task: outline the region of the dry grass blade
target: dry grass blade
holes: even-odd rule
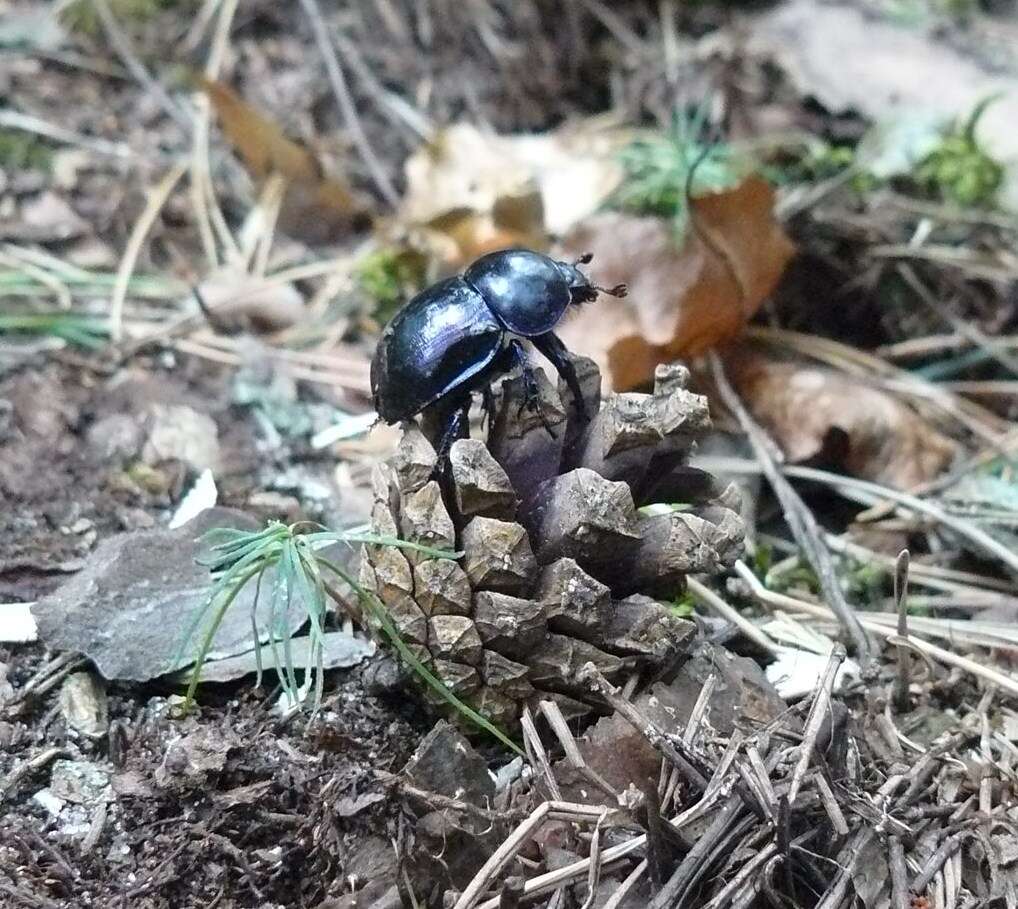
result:
[[[991,445],[1000,445],[1001,435],[1011,428],[1007,422],[991,411],[975,403],[953,394],[913,373],[894,366],[872,354],[830,339],[788,330],[753,325],[745,331],[746,337],[798,352],[856,376],[867,378],[879,377],[886,388],[897,390],[935,408]]]
[[[874,483],[814,468],[795,466],[782,466],[779,471],[787,477],[817,482],[835,489],[854,501],[869,505],[889,500],[896,503],[899,511],[918,513],[934,520],[968,541],[975,549],[1001,561],[1018,576],[1018,555],[974,523],[950,512],[933,502]],[[762,466],[742,459],[710,459],[700,462],[707,470],[754,473],[763,473]]]
[[[1018,679],[1002,672],[955,653],[943,649],[913,636],[906,643],[924,654],[942,663],[959,668],[977,677],[994,684],[1012,694],[1018,696]],[[740,561],[735,564],[736,571],[747,584],[753,596],[763,604],[808,614],[817,618],[829,620],[834,618],[834,612],[826,607],[767,590],[744,562]],[[898,640],[896,627],[886,627],[873,621],[863,620],[864,627],[869,631],[894,642]]]
[[[526,753],[531,766],[540,770],[553,800],[561,800],[562,796],[545,749],[537,730],[529,707],[525,707],[521,716],[521,725]]]
[[[126,245],[118,269],[115,284],[111,295],[110,318],[110,333],[114,342],[119,342],[123,335],[123,310],[131,279],[137,260],[147,235],[174,188],[188,168],[186,163],[179,163],[170,170],[148,194],[145,206],[134,227]]]
[[[131,159],[136,153],[125,143],[113,142],[97,137],[83,135],[55,124],[50,123],[39,118],[19,111],[5,109],[0,111],[0,127],[24,131],[56,141],[85,149],[89,151],[122,159]]]
[[[566,719],[557,703],[547,700],[541,700],[539,708],[562,747],[566,757],[572,767],[585,776],[595,787],[603,792],[616,805],[622,805],[622,799],[618,792],[598,773],[587,764],[580,751]]]
[[[746,637],[772,656],[776,656],[780,649],[767,635],[708,587],[694,577],[690,576],[686,580],[687,588],[697,602],[701,603],[738,628]]]
[[[873,660],[872,646],[855,612],[844,597],[830,553],[824,544],[820,530],[813,515],[775,463],[773,442],[750,415],[728,380],[719,356],[713,350],[709,355],[714,380],[724,403],[735,416],[748,438],[760,465],[781,505],[786,520],[797,543],[814,569],[825,596],[853,644],[860,662],[865,665]]]
[[[317,46],[324,60],[328,77],[342,114],[345,125],[353,140],[380,193],[394,210],[399,204],[399,197],[380,161],[375,154],[363,129],[334,48],[329,37],[327,27],[318,4],[316,0],[301,0],[301,4],[311,24]]]
[[[126,36],[123,32],[110,5],[107,0],[90,0],[109,40],[123,64],[134,77],[156,100],[162,109],[188,133],[191,129],[191,123],[186,115],[173,100],[162,86],[150,75],[133,50]]]

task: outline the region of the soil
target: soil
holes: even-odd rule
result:
[[[332,672],[320,715],[281,720],[267,689],[253,690],[250,678],[231,686],[205,686],[199,714],[177,719],[170,707],[173,690],[163,686],[113,686],[109,693],[110,733],[96,743],[70,729],[60,710],[59,688],[22,704],[0,726],[0,779],[50,748],[60,753],[5,791],[0,836],[0,887],[7,905],[82,907],[314,906],[357,885],[358,849],[392,839],[398,826],[398,810],[377,782],[376,771],[398,771],[428,727],[427,717],[407,705],[367,694],[355,670]],[[125,415],[129,426],[142,424],[150,402],[186,404],[217,418],[223,455],[221,502],[243,507],[258,486],[251,411],[230,405],[229,372],[184,365],[170,370],[143,360],[111,376],[77,364],[49,361],[15,371],[0,381],[7,430],[0,446],[0,602],[31,601],[49,592],[79,566],[97,541],[111,534],[164,523],[194,473],[179,463],[160,464],[141,485],[131,480],[129,464],[111,431]],[[60,761],[71,761],[71,776],[89,771],[111,788],[109,798],[76,804],[71,796],[56,815],[36,798],[60,772]],[[48,660],[40,645],[0,649],[0,677],[18,691]],[[213,756],[203,772],[166,773],[180,749],[193,740]],[[288,450],[289,465],[307,466],[300,448]]]
[[[399,811],[377,781],[377,771],[399,770],[426,727],[396,705],[368,696],[355,673],[332,673],[329,693],[315,722],[282,721],[269,709],[272,702],[246,684],[229,693],[206,691],[199,715],[173,719],[166,697],[127,688],[110,691],[111,734],[99,744],[77,737],[53,711],[54,696],[29,705],[23,716],[0,725],[4,774],[47,748],[60,748],[60,759],[86,763],[112,789],[109,803],[65,807],[56,818],[34,798],[45,785],[55,764],[25,776],[7,796],[0,832],[0,889],[9,893],[10,905],[81,907],[317,906],[363,883],[363,851],[375,836],[387,842],[397,833]],[[43,660],[38,647],[0,654],[10,665],[9,681],[18,687]],[[212,755],[206,772],[195,771],[182,756],[192,742]]]

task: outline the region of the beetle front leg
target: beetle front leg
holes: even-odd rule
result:
[[[455,403],[447,413],[439,444],[437,470],[442,471],[448,460],[448,455],[453,443],[459,439],[466,437],[469,421],[470,396],[464,401]]]
[[[537,413],[545,429],[551,437],[555,439],[555,434],[544,412],[541,402],[539,387],[532,368],[527,358],[522,343],[515,339],[510,342],[509,349],[514,363],[520,369],[524,385],[524,400],[520,406],[520,411],[524,406]]]
[[[561,340],[552,331],[532,339],[533,344],[555,367],[566,383],[572,394],[575,405],[580,417],[585,421],[590,419],[574,365],[567,349]]]
[[[495,413],[495,397],[490,383],[483,385],[481,390],[482,400],[482,409],[484,416],[484,422],[490,432],[493,424]]]

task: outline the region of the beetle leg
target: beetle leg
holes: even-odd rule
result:
[[[490,383],[483,386],[481,390],[482,398],[482,407],[485,417],[485,422],[488,430],[491,430],[495,412],[495,400],[491,385]]]
[[[440,441],[438,453],[437,470],[441,471],[445,469],[452,444],[457,440],[466,436],[469,423],[469,410],[471,401],[468,394],[465,400],[456,404],[448,411]]]
[[[520,406],[521,412],[524,406],[537,413],[545,429],[551,437],[555,439],[555,434],[544,413],[541,403],[539,388],[534,372],[527,359],[522,343],[515,339],[510,342],[511,355],[516,365],[520,368],[524,385],[525,397]]]
[[[589,419],[586,405],[575,369],[574,365],[564,344],[552,331],[532,339],[534,345],[555,367],[566,383],[572,394],[574,404],[581,418],[585,421]]]

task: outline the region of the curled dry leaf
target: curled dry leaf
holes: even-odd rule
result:
[[[516,244],[543,250],[548,244],[549,235],[559,235],[595,211],[618,185],[623,175],[616,154],[629,138],[627,133],[592,120],[538,136],[500,136],[485,133],[466,123],[445,128],[406,161],[407,191],[400,220],[406,225],[427,229],[439,235],[436,244],[448,267],[455,268],[484,253]]]
[[[304,298],[292,283],[280,284],[267,281],[263,277],[249,275],[233,266],[226,266],[211,273],[198,287],[198,293],[210,312],[214,327],[230,331],[245,330],[257,333],[267,333],[284,330],[298,323],[305,314]]]
[[[629,296],[619,299],[603,297],[564,323],[560,332],[569,349],[595,359],[616,390],[627,390],[651,381],[657,363],[694,355],[735,337],[774,288],[795,248],[773,215],[774,192],[764,180],[751,175],[732,189],[692,199],[692,226],[678,245],[671,222],[662,218],[609,213],[593,216],[577,228],[565,241],[566,256],[593,253],[592,274],[601,285],[628,284]]]
[[[726,371],[752,414],[772,435],[790,462],[801,462],[823,457],[850,474],[900,489],[911,488],[938,475],[950,463],[956,451],[955,443],[932,427],[902,401],[856,377],[809,364],[773,359],[757,348],[742,344],[725,352]]]
[[[347,231],[367,226],[369,215],[365,204],[344,181],[326,175],[318,158],[303,144],[288,137],[279,126],[249,105],[230,88],[222,83],[198,77],[199,83],[211,100],[224,133],[242,159],[248,172],[260,188],[272,174],[279,174],[287,180],[277,225],[283,232],[309,243],[326,242]]]

